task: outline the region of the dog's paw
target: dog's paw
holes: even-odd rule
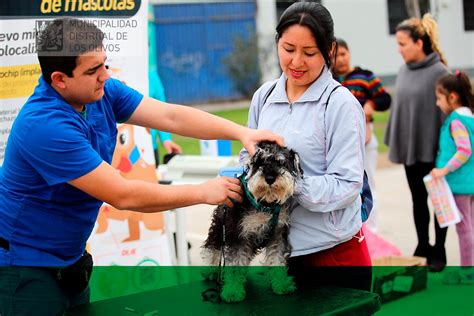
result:
[[[283,295],[286,294],[292,293],[296,290],[296,286],[294,281],[292,277],[288,276],[285,276],[287,277],[281,280],[272,280],[272,289],[275,294]]]
[[[284,294],[288,294],[293,292],[296,290],[296,286],[292,276],[288,276],[287,272],[288,270],[286,266],[280,266],[276,267],[270,267],[267,273],[270,280],[273,292],[280,295]]]
[[[232,286],[228,285],[224,285],[221,292],[221,297],[223,301],[230,303],[235,303],[243,301],[245,298],[246,294],[244,286],[241,284],[233,284]]]
[[[218,274],[218,267],[210,266],[206,267],[203,267],[201,271],[201,276],[202,276],[204,280],[208,280],[212,281],[217,280]]]

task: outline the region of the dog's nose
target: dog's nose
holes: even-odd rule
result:
[[[276,180],[276,176],[272,174],[268,175],[265,175],[265,181],[266,181],[268,185],[272,185]]]

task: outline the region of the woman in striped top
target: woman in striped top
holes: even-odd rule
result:
[[[462,270],[446,274],[444,281],[448,283],[463,283],[474,284],[474,182],[472,178],[474,171],[474,159],[472,153],[472,144],[474,140],[474,98],[470,81],[466,74],[457,71],[456,74],[449,74],[442,77],[437,81],[436,92],[437,105],[444,113],[448,115],[441,128],[438,153],[435,168],[431,171],[431,175],[436,178],[445,176],[454,196],[457,205],[462,215],[462,221],[456,225],[460,248]]]
[[[391,97],[384,88],[379,78],[370,71],[359,67],[352,67],[350,59],[350,52],[347,44],[344,40],[339,38],[337,41],[337,48],[336,62],[334,67],[335,79],[348,89],[356,98],[364,109],[366,120],[365,160],[364,166],[368,176],[374,202],[374,206],[368,220],[364,225],[373,232],[377,232],[377,211],[375,183],[374,180],[378,157],[378,143],[373,131],[373,115],[374,111],[385,111],[390,107],[391,101]]]

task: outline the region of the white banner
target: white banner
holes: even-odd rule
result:
[[[146,95],[148,94],[148,0],[132,0],[107,2],[93,1],[86,2],[80,1],[43,0],[39,1],[23,0],[2,0],[0,6],[2,18],[0,22],[0,168],[3,163],[6,144],[13,122],[22,106],[32,93],[41,73],[36,54],[36,35],[51,21],[58,16],[71,16],[93,23],[105,33],[104,45],[108,58],[106,62],[114,77]],[[117,210],[105,204],[101,209],[97,223],[93,233],[88,242],[88,248],[92,253],[97,265],[139,265],[145,262],[150,265],[170,265],[171,261],[168,241],[165,234],[162,214],[144,214]],[[126,132],[132,139],[128,147],[122,146],[117,141],[117,147],[112,164],[126,178],[157,182],[153,152],[150,133],[143,128],[119,125],[119,135]],[[105,3],[114,4],[106,7]],[[139,154],[131,155],[132,151]]]
[[[5,147],[14,120],[19,110],[32,93],[41,73],[36,54],[36,36],[38,32],[54,19],[49,13],[61,14],[62,10],[66,13],[81,13],[78,19],[86,20],[95,24],[104,32],[104,47],[107,52],[108,58],[107,62],[114,76],[134,88],[145,94],[148,94],[148,48],[147,25],[148,21],[147,0],[127,0],[128,7],[133,9],[134,15],[130,17],[125,16],[114,18],[104,12],[95,12],[90,8],[84,6],[72,8],[68,1],[48,1],[2,0],[2,18],[0,22],[0,167],[3,163]],[[95,14],[102,13],[92,18],[84,13]],[[52,2],[62,4],[62,6],[55,6]],[[121,8],[115,8],[116,12]],[[37,14],[30,16],[28,14]]]

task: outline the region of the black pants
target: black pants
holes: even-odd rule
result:
[[[293,276],[296,283],[297,289],[304,290],[308,290],[316,286],[334,286],[369,291],[371,290],[372,274],[372,267],[369,266],[365,267],[349,267],[351,266],[338,267],[334,266],[314,267],[303,266],[296,262],[290,258],[289,262],[289,275]]]
[[[72,308],[80,305],[89,303],[90,299],[90,290],[88,286],[82,293],[74,294],[69,294],[61,289],[57,281],[51,272],[45,268],[31,267],[22,267],[0,266],[0,315],[5,316],[23,316],[36,315],[41,316],[62,315],[67,311]]]
[[[416,162],[415,164],[409,166],[405,165],[405,170],[407,179],[412,196],[414,220],[418,239],[418,245],[415,251],[415,255],[427,257],[430,259],[431,253],[431,247],[429,243],[429,231],[430,213],[427,200],[428,194],[422,178],[427,175],[435,167],[435,163]],[[435,237],[434,256],[441,256],[445,255],[445,251],[444,247],[447,233],[447,228],[440,228],[439,223],[434,215],[435,229]]]
[[[335,286],[370,291],[371,288],[372,274],[371,260],[367,246],[366,240],[353,238],[334,247],[314,253],[288,258],[289,275],[293,275],[298,289],[311,288],[315,286]],[[362,236],[363,232],[359,232]]]

